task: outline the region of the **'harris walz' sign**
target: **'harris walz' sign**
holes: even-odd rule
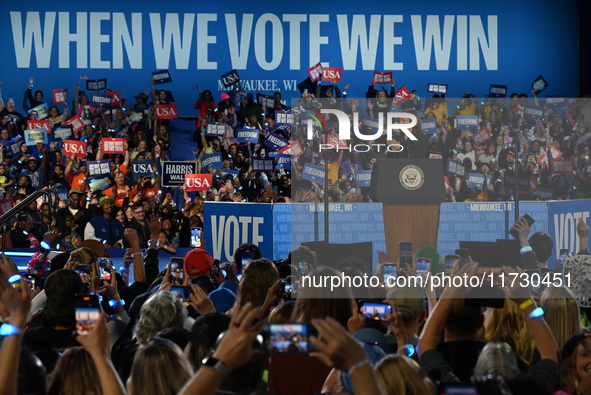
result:
[[[185,174],[195,174],[197,171],[197,162],[187,162],[165,161],[163,164],[162,173],[163,171],[162,180],[162,185],[166,187],[170,187],[183,186],[185,182]]]

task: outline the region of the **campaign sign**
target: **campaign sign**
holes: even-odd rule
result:
[[[432,135],[436,133],[437,132],[437,128],[436,119],[424,119],[426,120],[422,120],[421,125],[422,132],[425,134]]]
[[[470,183],[471,184],[467,187],[470,188],[474,188],[483,189],[484,185],[484,175],[480,173],[476,173],[470,172],[466,181]],[[491,175],[487,175],[487,185],[491,185],[492,181],[492,177]]]
[[[212,187],[212,174],[185,174],[185,178],[184,187],[187,192],[198,191],[206,191]]]
[[[154,163],[151,161],[132,161],[132,171],[133,179],[136,180],[142,177],[147,177],[145,176],[153,177],[154,173],[153,174],[153,169]]]
[[[450,183],[449,179],[447,175],[445,175],[444,178],[445,190],[446,194],[449,193],[453,193],[453,190]]]
[[[214,258],[224,262],[234,262],[234,253],[239,246],[245,243],[252,243],[259,247],[265,257],[272,257],[274,246],[273,205],[261,203],[244,203],[240,204],[217,202],[206,202],[204,206],[204,228],[211,230],[204,233],[206,249]],[[289,218],[291,215],[283,215]],[[288,244],[288,249],[292,246]]]
[[[525,120],[531,123],[537,122],[537,120],[542,118],[544,112],[543,108],[532,106],[525,106],[523,116]]]
[[[526,192],[526,193],[530,192],[530,179],[528,175],[519,172],[518,177],[518,188],[520,192]],[[507,171],[504,177],[504,182],[505,188],[514,189],[516,184],[515,177],[515,173],[512,171]]]
[[[572,174],[574,169],[574,162],[573,158],[554,158],[550,160],[551,166],[551,174]]]
[[[95,178],[100,178],[111,175],[111,170],[112,160],[101,160],[99,161],[87,161],[87,166],[90,177]]]
[[[215,137],[223,136],[225,132],[226,128],[225,124],[223,123],[212,122],[208,122],[206,127],[205,136],[217,136]]]
[[[0,215],[2,215],[7,212],[14,207],[14,201],[11,197],[10,199],[8,199],[0,201]]]
[[[274,108],[275,104],[275,97],[273,96],[268,96],[263,94],[257,93],[256,97],[258,105],[264,108]]]
[[[27,146],[33,146],[39,143],[43,143],[44,145],[48,144],[48,138],[46,129],[31,129],[29,130],[25,130],[25,141]]]
[[[530,193],[531,198],[538,198],[542,200],[548,200],[552,199],[554,191],[552,188],[542,188],[538,187],[536,191]]]
[[[114,182],[111,176],[109,174],[109,176],[101,178],[95,179],[91,179],[89,183],[89,188],[91,192],[102,191],[103,191],[111,187],[114,183]]]
[[[370,187],[372,170],[357,170],[355,173],[355,180],[357,187]]]
[[[541,75],[535,79],[532,83],[533,95],[538,95],[549,86],[549,85],[542,75]]]
[[[71,140],[63,140],[63,149],[64,155],[69,156],[76,156],[85,159],[86,157],[86,153],[87,143],[83,141]]]
[[[287,154],[292,156],[295,158],[299,157],[299,156],[303,155],[304,151],[302,146],[299,140],[295,140],[290,142],[287,146],[280,149],[279,152],[283,154]]]
[[[62,126],[64,126],[71,125],[74,133],[76,133],[83,129],[85,125],[84,121],[77,115],[74,116],[67,121],[62,124]]]
[[[374,71],[373,78],[373,84],[385,84],[392,83],[393,81],[393,76],[391,71],[389,72],[384,72]]]
[[[506,98],[507,86],[508,85],[501,85],[491,84],[490,87],[488,97],[491,98]]]
[[[51,131],[51,125],[49,121],[45,120],[34,120],[36,121],[31,120],[27,120],[27,129],[45,129],[49,134]]]
[[[239,171],[237,170],[226,169],[222,169],[220,172],[221,177],[222,176],[227,175],[233,175],[231,176],[235,179],[239,177]]]
[[[86,90],[95,91],[102,90],[106,89],[107,83],[107,78],[103,78],[103,79],[90,80],[86,80]]]
[[[185,179],[185,174],[196,174],[197,170],[197,162],[165,161],[162,167],[162,186],[167,187],[176,187],[184,185]]]
[[[241,128],[242,129],[237,129],[236,132],[237,139],[239,143],[250,143],[255,144],[258,142],[259,134],[259,130],[257,129]]]
[[[43,119],[47,118],[48,114],[48,107],[47,103],[44,103],[40,105],[33,108],[29,110],[28,111],[29,114],[34,111],[37,112],[38,116],[39,119]]]
[[[336,148],[341,149],[345,149],[348,147],[347,142],[348,141],[339,139],[338,135],[332,135],[332,134],[327,136],[327,144],[331,145],[333,149]]]
[[[240,78],[236,69],[235,69],[222,75],[221,76],[221,81],[225,88],[228,88],[239,82],[240,82]]]
[[[108,107],[110,106],[112,98],[110,95],[106,94],[93,94],[91,97],[90,102],[90,106],[93,107],[104,107],[102,106]]]
[[[376,118],[367,117],[363,117],[361,122],[363,127],[363,128],[368,130],[372,133],[377,133],[378,130],[380,125],[378,119]]]
[[[295,122],[295,116],[292,112],[288,111],[275,111],[275,123],[279,125],[293,125]]]
[[[122,104],[122,98],[119,90],[115,91],[107,92],[105,94],[110,96],[111,97],[111,101],[110,105],[112,109],[114,109],[121,108]]]
[[[577,138],[576,143],[577,146],[579,150],[581,149],[588,144],[591,140],[591,130],[588,130],[582,134]]]
[[[129,116],[130,119],[132,123],[141,121],[143,118],[143,112],[137,112],[133,110],[132,111]]]
[[[156,105],[155,108],[155,117],[158,119],[169,119],[178,118],[178,115],[177,108],[176,104],[165,104],[161,105]]]
[[[545,104],[549,106],[560,107],[565,105],[566,103],[566,99],[565,95],[546,95],[545,100]]]
[[[459,176],[461,177],[465,175],[465,168],[462,163],[458,161],[451,158],[449,158],[447,163],[446,174],[448,175]]]
[[[492,135],[486,126],[482,126],[474,135],[474,142],[476,146],[481,146],[487,143],[491,140],[492,140]]]
[[[326,68],[322,68],[322,79],[325,81],[335,81],[340,82],[342,78],[342,68],[332,67],[324,67]]]
[[[73,136],[72,135],[72,125],[69,125],[65,126],[61,126],[56,129],[53,133],[53,138],[57,140],[64,140],[68,139]]]
[[[203,171],[208,171],[210,167],[213,167],[214,169],[218,169],[222,168],[222,162],[221,153],[217,152],[212,154],[203,156],[201,160],[202,167]]]
[[[320,166],[314,165],[308,162],[306,162],[302,171],[301,178],[305,180],[322,184],[324,183],[325,175],[325,168]]]
[[[173,82],[172,81],[169,71],[167,70],[159,70],[161,71],[156,71],[152,72],[152,80],[154,81],[154,85],[156,85]]]
[[[14,141],[7,146],[8,151],[13,155],[15,155],[19,153],[20,149],[21,141]]]
[[[395,95],[392,102],[392,107],[396,107],[400,105],[404,102],[410,99],[410,94],[407,89],[406,86],[402,86],[395,94]]]
[[[273,158],[267,159],[259,157],[252,157],[252,169],[255,171],[260,172],[264,172],[271,171],[275,170],[275,161]]]
[[[68,201],[68,197],[69,189],[65,188],[61,188],[56,190],[60,199],[66,202]]]
[[[467,130],[476,129],[478,126],[478,117],[479,116],[476,115],[472,116],[457,116],[456,119],[456,129],[461,130]]]
[[[291,170],[291,156],[289,155],[277,155],[279,156],[275,156],[278,160],[276,165],[276,169],[280,169]]]
[[[286,146],[289,144],[288,140],[274,133],[270,132],[269,132],[266,138],[264,145],[268,147],[274,151],[277,151]]]
[[[57,90],[53,90],[52,93],[54,104],[63,104],[67,102],[68,90],[69,89],[61,89]]]
[[[589,245],[581,245],[580,238],[577,231],[577,224],[581,218],[587,226],[591,226],[591,199],[575,199],[577,200],[557,201],[547,202],[547,216],[548,228],[547,232],[552,238],[554,242],[553,257],[558,261],[560,257],[560,249],[566,249],[576,255],[581,248],[587,248]]]
[[[427,87],[427,92],[436,94],[440,94],[446,95],[447,93],[448,85],[446,84],[437,84],[429,83]]]
[[[311,81],[314,82],[318,80],[323,73],[323,69],[321,63],[319,62],[307,70],[307,72],[309,76]]]
[[[102,138],[102,154],[120,154],[125,155],[125,138]]]

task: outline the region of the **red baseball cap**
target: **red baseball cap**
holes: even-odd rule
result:
[[[213,265],[214,259],[208,252],[202,249],[196,248],[189,251],[185,257],[184,262],[184,267],[186,272],[192,277],[196,277],[202,275],[210,269]]]

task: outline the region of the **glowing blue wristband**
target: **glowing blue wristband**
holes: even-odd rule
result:
[[[531,312],[527,318],[527,319],[536,318],[540,317],[544,315],[544,311],[541,307],[537,307]]]
[[[5,324],[0,325],[0,336],[7,336],[20,335],[24,332],[23,331],[16,327],[10,324]]]
[[[398,353],[402,350],[406,350],[407,355],[405,356],[410,357],[415,353],[415,349],[414,345],[410,344],[407,344],[402,346],[397,350],[397,354]]]
[[[532,252],[533,250],[531,246],[525,246],[521,248],[520,251],[521,254],[524,254],[528,252]]]

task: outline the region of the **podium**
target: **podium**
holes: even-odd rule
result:
[[[375,202],[382,202],[383,206],[384,229],[387,251],[388,255],[392,261],[397,261],[399,254],[399,241],[409,241],[413,243],[413,252],[425,246],[437,247],[437,240],[440,206],[445,200],[445,186],[442,159],[380,159],[373,168],[369,194],[371,199]]]

